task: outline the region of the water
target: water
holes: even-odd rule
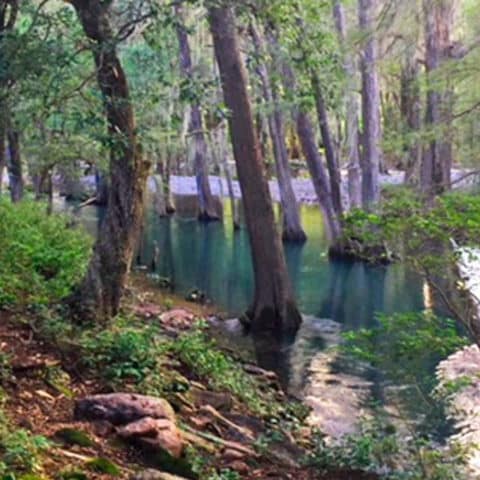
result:
[[[339,344],[342,331],[374,327],[377,313],[422,311],[431,306],[431,298],[421,279],[401,264],[384,267],[372,267],[364,264],[329,260],[327,256],[328,241],[319,208],[304,206],[302,210],[303,224],[309,240],[304,246],[286,245],[285,249],[289,272],[304,319],[303,325],[295,338],[278,340],[246,337],[237,321],[226,322],[221,327],[230,346],[242,352],[249,350],[263,368],[277,371],[284,386],[291,392],[303,398],[313,409],[312,420],[333,436],[353,432],[365,403],[372,398],[381,399],[388,408],[388,393],[383,387],[382,380],[377,373],[357,368],[345,363],[331,347]],[[160,252],[155,272],[172,280],[176,293],[185,294],[193,288],[201,289],[223,312],[226,318],[236,318],[246,310],[253,295],[253,276],[247,232],[243,229],[237,233],[233,231],[228,211],[224,223],[201,223],[192,218],[175,216],[161,219],[151,211],[147,215],[139,260],[149,266],[156,248]],[[83,222],[93,233],[98,226],[99,212],[94,206],[81,211]]]

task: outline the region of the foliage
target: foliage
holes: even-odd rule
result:
[[[34,435],[29,431],[21,429],[16,430],[12,428],[3,410],[0,408],[0,475],[9,476],[14,479],[16,474],[24,474],[33,473],[41,471],[41,455],[50,448],[50,443],[45,437]]]
[[[359,433],[346,436],[334,443],[330,442],[318,431],[314,437],[314,447],[306,461],[310,465],[324,471],[335,469],[347,469],[377,472],[382,472],[382,478],[393,480],[456,480],[464,477],[464,468],[468,453],[465,449],[455,444],[444,447],[433,445],[425,439],[406,437],[387,421],[383,411],[376,411],[374,417],[361,421]]]
[[[45,304],[59,300],[69,294],[73,285],[81,279],[85,271],[90,253],[90,240],[83,231],[69,227],[69,219],[60,215],[46,216],[41,204],[27,201],[14,205],[0,198],[0,216],[3,220],[0,224],[0,306],[15,304],[27,305],[38,304]]]

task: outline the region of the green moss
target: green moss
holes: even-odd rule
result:
[[[67,471],[59,473],[59,479],[62,480],[88,480],[88,476],[84,473],[80,471],[74,470],[70,470],[72,471]]]
[[[95,458],[86,462],[85,466],[90,470],[99,473],[107,474],[116,477],[121,474],[121,470],[116,464],[109,460],[105,458]]]
[[[60,430],[55,433],[54,438],[59,440],[66,444],[71,445],[77,445],[81,447],[93,447],[97,444],[83,431],[69,428],[65,428]]]

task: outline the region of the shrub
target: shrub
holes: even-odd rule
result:
[[[90,254],[91,241],[86,233],[80,229],[70,228],[68,217],[61,215],[47,216],[41,204],[27,201],[14,205],[4,199],[0,199],[0,306],[20,304],[24,305],[45,304],[56,301],[67,295],[73,286],[84,274]]]

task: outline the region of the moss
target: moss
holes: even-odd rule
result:
[[[107,474],[115,477],[120,476],[121,472],[120,468],[116,464],[109,460],[105,458],[95,458],[86,462],[86,467],[90,470],[99,473]]]
[[[60,430],[55,433],[54,438],[59,440],[66,444],[71,445],[76,445],[82,447],[94,447],[96,444],[86,433],[80,430],[73,429],[69,428],[65,428]]]
[[[80,471],[74,470],[70,470],[72,471],[67,471],[59,473],[59,479],[62,480],[88,480],[88,476],[84,473]]]

